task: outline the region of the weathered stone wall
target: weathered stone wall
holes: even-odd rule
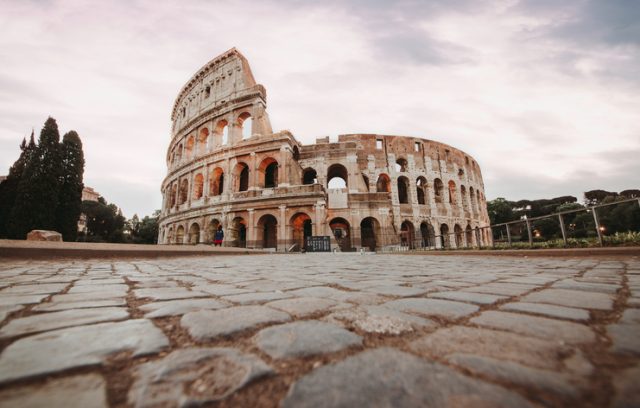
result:
[[[422,138],[368,134],[341,135],[335,144],[324,138],[311,145],[302,145],[287,131],[273,133],[266,110],[266,91],[262,85],[256,84],[246,59],[236,50],[232,49],[211,61],[198,71],[182,89],[174,105],[172,138],[167,153],[168,174],[162,184],[163,206],[160,223],[159,244],[211,243],[214,230],[221,224],[225,233],[225,246],[271,247],[281,251],[300,249],[306,235],[331,235],[333,245],[344,250],[398,246],[472,246],[489,244],[491,237],[481,229],[489,224],[480,168],[472,157],[450,146]],[[344,182],[331,185],[341,178]]]

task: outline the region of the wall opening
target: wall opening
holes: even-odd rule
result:
[[[260,242],[258,246],[260,246],[263,248],[277,248],[277,219],[272,215],[268,214],[261,217],[258,222],[258,230]]]
[[[334,164],[329,167],[327,174],[327,181],[329,189],[340,189],[348,187],[348,173],[347,169],[343,166],[339,164]]]
[[[312,168],[308,168],[304,170],[303,175],[303,184],[306,185],[315,184],[318,182],[317,179],[317,171]]]
[[[403,176],[402,176],[398,178],[398,195],[399,203],[402,204],[408,204],[409,202],[408,187],[409,182],[407,178]]]
[[[351,251],[351,241],[350,224],[343,218],[335,218],[330,221],[329,225],[335,239],[341,251]]]
[[[363,248],[367,248],[371,251],[375,251],[377,246],[377,237],[379,234],[379,222],[375,218],[371,217],[367,217],[361,221],[360,225],[361,235],[361,245]]]
[[[376,188],[377,192],[391,192],[391,185],[389,176],[383,173],[381,174],[380,174],[376,183]]]

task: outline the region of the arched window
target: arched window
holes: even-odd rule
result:
[[[246,112],[245,112],[240,115],[238,119],[238,123],[242,131],[242,139],[247,139],[251,137],[252,135],[252,119],[250,114]]]
[[[417,194],[418,204],[423,205],[427,204],[426,203],[427,189],[427,182],[425,178],[421,176],[417,179],[416,184],[416,190]]]
[[[406,172],[407,170],[407,163],[406,159],[402,158],[398,158],[396,161],[396,167],[395,165],[396,172]]]
[[[268,214],[262,216],[258,221],[258,240],[261,241],[262,248],[277,248],[278,235],[277,232],[277,219],[272,215]]]
[[[204,179],[203,174],[199,173],[197,174],[196,174],[194,178],[193,189],[193,199],[196,200],[202,198],[203,194],[204,183]]]
[[[183,145],[181,144],[183,143],[179,144],[175,152],[175,158],[178,163],[181,161],[182,157]]]
[[[412,250],[415,246],[415,229],[413,225],[410,221],[406,220],[401,225],[401,245],[408,247]]]
[[[260,178],[261,178],[260,183],[264,188],[272,188],[277,187],[278,183],[278,162],[270,157],[263,160],[259,166]]]
[[[235,190],[240,192],[248,190],[249,180],[249,167],[244,163],[238,163],[235,168],[234,172],[235,178]]]
[[[471,210],[472,214],[475,214],[477,212],[477,208],[475,199],[475,195],[473,187],[469,187],[469,196],[471,204]]]
[[[175,243],[178,244],[183,244],[184,240],[184,228],[183,226],[179,226],[176,231]]]
[[[391,185],[389,176],[383,173],[381,174],[380,174],[376,183],[376,188],[377,192],[391,192]]]
[[[343,166],[339,164],[334,164],[329,167],[327,174],[327,181],[329,189],[337,189],[346,188],[348,184],[348,174],[347,169]]]
[[[198,141],[198,153],[202,155],[206,153],[208,149],[209,130],[206,127],[201,129],[199,134]]]
[[[216,139],[219,140],[219,145],[226,145],[228,142],[228,122],[225,120],[221,120],[216,123],[215,131]]]
[[[180,185],[179,204],[182,204],[186,202],[188,197],[188,181],[187,179],[183,179]]]
[[[403,176],[400,176],[397,181],[398,185],[398,195],[399,203],[402,204],[407,204],[409,203],[408,192],[408,187],[409,183],[407,178]]]
[[[444,189],[443,183],[439,178],[435,178],[437,179],[434,179],[434,190],[435,200],[438,204],[443,202],[443,187]]]
[[[457,249],[462,247],[463,239],[463,231],[462,227],[458,224],[455,224],[454,227],[455,241]]]
[[[224,173],[221,167],[217,167],[210,173],[209,178],[209,195],[214,196],[221,195],[224,190]]]
[[[305,185],[316,184],[317,182],[317,171],[312,168],[308,168],[304,170],[303,175],[303,184]]]
[[[451,180],[448,184],[449,190],[449,203],[454,204],[458,203],[457,202],[456,198],[456,187],[455,182]]]
[[[194,149],[195,145],[195,139],[193,136],[189,136],[186,143],[185,148],[186,155],[187,159],[191,159],[193,156]]]
[[[193,224],[192,224],[189,230],[188,241],[189,244],[195,244],[199,243],[200,233],[200,228],[199,224],[195,223]]]
[[[441,224],[440,229],[440,234],[441,244],[443,248],[450,248],[450,241],[449,228],[447,224]]]
[[[177,183],[174,183],[171,188],[170,199],[170,208],[175,207],[176,203],[177,195]]]
[[[466,189],[464,185],[461,185],[460,190],[462,203],[463,209],[464,211],[468,211],[468,206],[466,193]]]

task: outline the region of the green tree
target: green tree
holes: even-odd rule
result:
[[[82,147],[82,143],[78,134],[73,130],[64,135],[61,148],[62,152],[62,168],[60,180],[60,186],[59,203],[56,218],[57,226],[56,230],[61,233],[65,241],[76,241],[78,229],[77,224],[81,213],[84,167],[85,161]]]
[[[128,223],[130,227],[131,235],[131,239],[133,243],[146,244],[153,244],[157,243],[157,238],[159,229],[158,226],[158,222],[160,214],[160,210],[156,210],[152,216],[145,216],[141,221],[136,214],[132,218]]]
[[[32,158],[26,165],[18,186],[16,198],[11,214],[8,227],[9,237],[23,239],[30,230],[37,229],[53,230],[56,226],[56,213],[59,201],[59,181],[61,172],[60,139],[57,123],[53,118],[49,117],[45,123],[40,135],[37,147]]]
[[[14,164],[10,167],[8,175],[4,181],[0,183],[0,238],[4,238],[8,237],[8,222],[11,216],[11,213],[15,203],[19,183],[22,178],[25,168],[32,159],[36,146],[34,138],[34,132],[32,131],[29,143],[27,144],[24,138],[20,146],[21,154]]]
[[[486,203],[491,224],[498,224],[507,222],[512,221],[518,219],[514,214],[513,208],[515,203],[509,201],[503,198],[497,198]]]
[[[99,197],[99,201],[82,201],[81,212],[85,214],[87,218],[87,232],[85,238],[86,241],[95,242],[124,242],[124,229],[126,220],[118,207],[114,204],[108,204],[103,197]]]

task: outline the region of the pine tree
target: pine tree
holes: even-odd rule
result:
[[[19,183],[23,175],[25,168],[31,159],[35,150],[36,146],[34,139],[34,133],[32,129],[30,141],[27,145],[25,138],[20,145],[21,153],[19,157],[9,170],[8,176],[0,185],[0,238],[6,238],[8,224],[15,202]]]
[[[16,198],[9,221],[8,234],[10,238],[24,239],[27,233],[34,229],[42,229],[51,230],[56,227],[56,212],[58,207],[60,178],[61,174],[60,138],[56,121],[50,116],[45,123],[40,135],[38,143],[32,158],[25,166],[24,172],[18,185]]]
[[[83,183],[84,163],[85,165],[81,139],[75,131],[70,131],[64,135],[61,148],[62,168],[60,180],[60,184],[59,203],[57,209],[56,220],[57,226],[56,230],[62,234],[64,241],[74,241],[77,239],[78,225],[78,221],[81,212]]]

